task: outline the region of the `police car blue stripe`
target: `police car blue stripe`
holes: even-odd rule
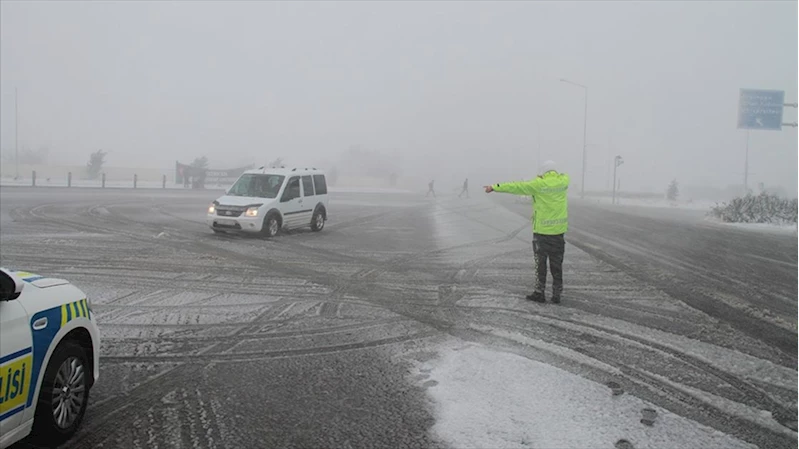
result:
[[[8,361],[12,360],[29,353],[32,352],[32,347],[27,347],[29,348],[26,348],[16,352],[0,358],[0,364],[4,363]]]
[[[41,372],[44,368],[44,359],[53,341],[55,336],[61,328],[61,316],[62,308],[60,306],[38,312],[32,316],[30,321],[31,325],[37,320],[44,317],[48,318],[49,325],[45,328],[33,333],[33,357],[31,379],[31,386],[33,387],[39,379]],[[36,388],[30,388],[27,404],[28,408],[32,405]]]
[[[28,282],[34,282],[46,278],[43,276],[33,276],[35,277],[24,278],[23,281]]]
[[[25,404],[22,405],[9,411],[4,414],[0,415],[0,421],[2,421],[24,410],[25,406]]]

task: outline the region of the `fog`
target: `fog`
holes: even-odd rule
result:
[[[455,188],[467,175],[476,183],[533,176],[539,160],[554,159],[579,188],[583,138],[584,89],[559,81],[561,77],[588,87],[586,189],[607,189],[610,157],[621,154],[626,163],[618,169],[625,190],[661,192],[674,177],[684,185],[723,187],[743,182],[746,131],[736,129],[739,88],[784,89],[786,102],[797,101],[797,2],[463,2],[318,2],[181,2],[0,2],[0,146],[6,155],[15,151],[15,88],[19,96],[19,148],[49,148],[49,164],[85,165],[91,151],[106,149],[108,166],[168,168],[207,155],[212,167],[227,168],[283,157],[289,164],[334,166],[351,147],[377,151],[393,162],[404,179],[437,178],[439,186]],[[783,186],[795,195],[797,180],[797,129],[787,127],[780,131],[751,131],[749,185]],[[797,121],[797,109],[785,108],[784,123]]]

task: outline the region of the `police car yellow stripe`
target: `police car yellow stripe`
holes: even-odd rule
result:
[[[67,305],[63,304],[62,306],[61,304],[61,327],[62,327],[69,321]]]
[[[29,347],[10,355],[0,358],[0,422],[11,416],[23,410],[27,399],[31,390],[30,384],[32,369],[32,348]]]
[[[90,319],[90,310],[85,298],[78,301],[61,305],[61,325],[62,327],[67,323],[73,319],[80,317]]]

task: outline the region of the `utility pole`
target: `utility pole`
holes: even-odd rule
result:
[[[19,179],[19,168],[18,147],[18,90],[19,89],[15,88],[15,179]]]

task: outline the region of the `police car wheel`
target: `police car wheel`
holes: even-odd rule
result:
[[[77,342],[67,341],[59,344],[52,356],[45,372],[38,400],[33,429],[31,435],[35,442],[47,445],[58,445],[69,439],[78,429],[84,417],[88,401],[89,392],[90,370],[84,349]]]

